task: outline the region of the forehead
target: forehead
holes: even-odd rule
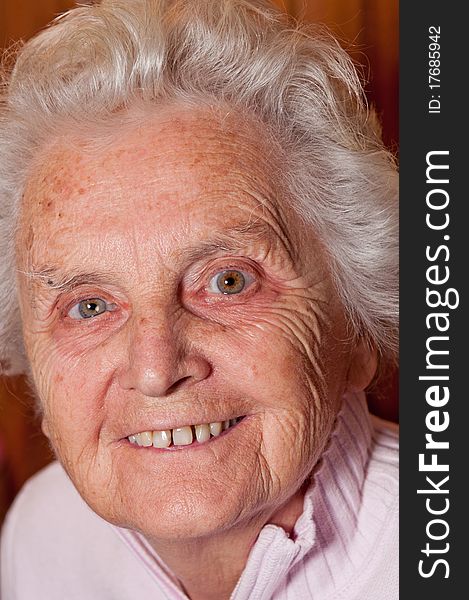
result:
[[[127,123],[113,131],[106,130],[90,138],[76,133],[61,136],[39,154],[26,187],[20,221],[20,233],[28,232],[29,245],[35,247],[30,238],[53,241],[47,244],[48,252],[59,251],[72,240],[83,239],[101,232],[134,230],[142,241],[154,235],[155,222],[162,231],[173,231],[175,223],[179,223],[179,236],[190,231],[202,235],[212,229],[221,229],[228,224],[242,226],[256,219],[266,220],[273,229],[282,229],[286,216],[279,200],[281,195],[278,184],[278,155],[266,141],[261,126],[230,112],[168,108],[160,112]]]

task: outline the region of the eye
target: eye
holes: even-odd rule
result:
[[[115,308],[115,305],[109,304],[104,300],[100,298],[89,298],[79,302],[72,307],[68,313],[68,316],[74,319],[80,320],[95,317]]]
[[[214,293],[221,293],[227,295],[240,294],[253,280],[252,276],[245,272],[239,271],[240,270],[228,269],[230,270],[225,270],[218,273],[210,280],[208,290]]]

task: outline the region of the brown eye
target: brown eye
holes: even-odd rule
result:
[[[105,312],[110,308],[104,300],[100,298],[88,298],[90,299],[83,300],[74,305],[71,309],[68,314],[71,318],[78,319],[86,319],[94,317],[99,315]]]
[[[245,287],[246,283],[246,279],[244,275],[241,271],[235,270],[226,270],[216,275],[215,279],[217,290],[223,294],[237,294],[241,292]]]

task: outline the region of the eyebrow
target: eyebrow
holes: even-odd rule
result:
[[[221,252],[242,252],[248,247],[262,242],[271,243],[275,240],[280,243],[290,257],[290,239],[287,243],[277,234],[273,228],[264,221],[257,220],[236,226],[232,226],[223,231],[216,232],[209,240],[202,240],[193,245],[183,249],[184,258],[188,262],[193,262]],[[64,272],[61,268],[45,265],[38,269],[27,272],[20,272],[32,281],[37,282],[44,287],[61,293],[70,291],[82,285],[107,284],[115,281],[115,273],[109,271],[73,272]]]
[[[74,274],[64,272],[59,268],[49,266],[45,266],[35,271],[25,272],[21,272],[29,279],[40,284],[49,289],[60,292],[71,291],[81,285],[88,284],[106,284],[113,280],[113,274],[109,272],[82,272]]]
[[[184,254],[187,259],[191,261],[195,261],[222,251],[229,252],[241,252],[251,245],[257,244],[261,242],[267,242],[282,241],[276,232],[264,221],[257,220],[236,226],[232,226],[223,231],[215,232],[209,240],[201,240],[196,244],[184,249]]]

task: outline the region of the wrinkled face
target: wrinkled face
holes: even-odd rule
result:
[[[44,415],[43,427],[58,457],[84,499],[105,519],[159,538],[207,535],[273,512],[296,491],[319,458],[345,390],[358,384],[353,379],[355,355],[347,332],[344,314],[334,294],[322,248],[295,216],[276,180],[274,158],[251,122],[178,108],[167,108],[141,126],[126,126],[108,143],[87,148],[79,136],[65,135],[42,152],[31,174],[25,194],[17,240],[20,300],[26,346]]]

